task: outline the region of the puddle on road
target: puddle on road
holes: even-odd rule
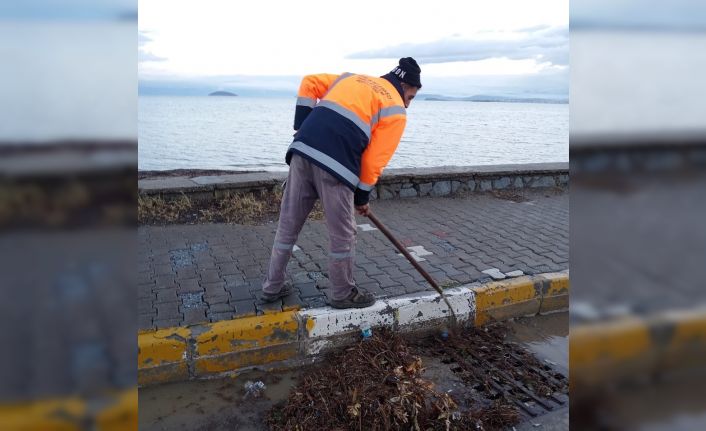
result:
[[[563,312],[525,318],[521,318],[508,322],[509,332],[508,340],[518,343],[535,354],[538,359],[550,365],[559,372],[568,375],[569,313]]]
[[[295,387],[303,370],[271,372],[253,371],[234,378],[178,383],[139,389],[139,426],[141,430],[267,430],[264,420],[269,409],[276,403],[286,400],[291,389]],[[540,361],[547,361],[554,369],[565,374],[568,367],[568,313],[559,313],[551,315],[509,321],[508,341],[516,342],[536,354]],[[468,386],[454,369],[457,364],[447,363],[440,357],[421,355],[425,378],[434,382],[436,391],[447,393],[456,399],[461,407],[478,406],[479,392]],[[245,382],[262,380],[266,386],[262,398],[245,398]],[[540,417],[533,419],[533,423],[549,424]],[[567,414],[561,416],[557,423],[569,420]]]
[[[187,430],[204,431],[227,430],[268,430],[264,423],[265,413],[276,403],[286,399],[292,387],[296,386],[296,371],[282,372],[251,371],[235,378],[184,382],[139,389],[139,430]],[[244,386],[248,381],[262,381],[266,387],[260,398],[246,397]]]

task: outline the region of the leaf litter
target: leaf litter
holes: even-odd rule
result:
[[[547,411],[563,403],[561,396],[569,393],[566,377],[552,371],[519,345],[505,341],[507,326],[495,325],[483,328],[459,327],[450,329],[447,336],[431,335],[418,339],[406,338],[386,328],[376,329],[374,335],[351,346],[328,353],[322,363],[305,370],[285,402],[276,405],[267,413],[267,425],[273,430],[301,431],[308,430],[497,430],[510,429],[522,420],[537,415],[529,406],[544,405]],[[453,364],[452,370],[459,375],[467,387],[466,396],[446,393],[424,374],[423,356],[441,357],[443,363]]]

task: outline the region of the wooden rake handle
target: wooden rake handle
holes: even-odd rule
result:
[[[370,209],[367,216],[371,220],[376,227],[386,236],[428,282],[442,297],[448,306],[454,321],[456,317],[452,307],[441,288],[435,281],[419,264],[409,252],[393,235],[372,212]]]

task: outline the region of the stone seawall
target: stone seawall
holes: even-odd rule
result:
[[[542,163],[536,164],[496,165],[465,167],[451,167],[408,169],[387,169],[371,194],[372,199],[388,199],[422,197],[428,196],[437,197],[466,192],[484,192],[496,190],[557,187],[567,187],[569,183],[569,163]],[[260,194],[272,191],[280,187],[286,178],[286,172],[260,172],[212,175],[160,177],[138,180],[139,193],[144,196],[160,197],[167,200],[185,195],[194,201],[207,202],[229,195],[253,193]]]

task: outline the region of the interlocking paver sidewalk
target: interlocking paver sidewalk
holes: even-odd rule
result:
[[[295,290],[291,296],[273,304],[265,304],[259,299],[261,283],[266,270],[277,222],[256,226],[218,224],[155,226],[143,226],[138,229],[139,252],[139,325],[141,329],[158,328],[221,320],[295,306],[314,307],[325,305],[329,284],[327,276],[328,242],[324,221],[308,221],[302,230],[288,267],[288,277]],[[410,199],[374,201],[371,208],[404,245],[418,252],[420,263],[441,286],[491,280],[484,270],[495,268],[504,273],[520,270],[527,274],[568,270],[569,252],[569,193],[554,191],[524,191],[526,202],[516,202],[498,198],[490,194],[475,194],[467,197]],[[389,297],[432,289],[421,276],[378,230],[369,230],[370,220],[357,216],[359,227],[357,239],[355,278],[358,285],[379,297]]]

